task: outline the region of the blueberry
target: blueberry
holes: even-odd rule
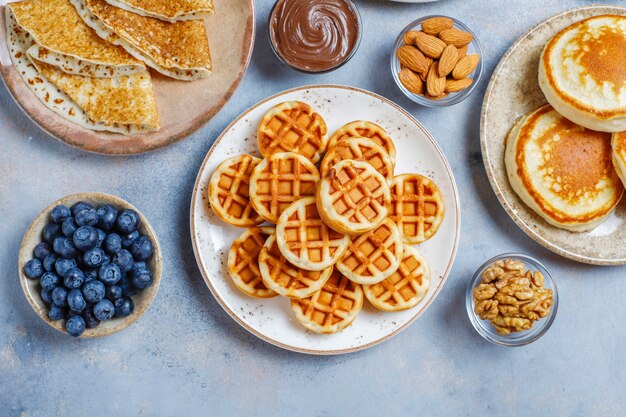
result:
[[[126,272],[130,271],[134,263],[133,255],[129,251],[125,249],[121,249],[115,256],[114,254],[112,261],[117,264],[122,272]]]
[[[104,242],[104,247],[107,252],[113,255],[120,251],[122,247],[122,240],[119,235],[115,233],[110,233],[106,238]]]
[[[114,302],[115,310],[115,317],[126,317],[133,313],[134,309],[134,303],[130,297],[122,297],[124,298],[119,298]]]
[[[98,238],[98,234],[95,228],[91,226],[81,226],[74,232],[72,240],[76,248],[82,251],[87,251],[96,247],[97,242]]]
[[[43,261],[43,266],[45,270],[50,272],[55,270],[55,263],[59,256],[54,253],[49,253],[51,254],[47,255]]]
[[[103,265],[107,263],[111,262],[111,259],[109,255],[105,253],[104,252],[103,259],[101,265]]]
[[[62,232],[66,237],[71,238],[78,227],[73,217],[69,217],[63,221],[62,226],[61,225]]]
[[[78,226],[95,226],[98,220],[98,216],[97,211],[93,208],[85,208],[76,213],[75,217],[75,221]]]
[[[131,267],[131,271],[136,269],[143,268],[148,268],[147,263],[143,261],[139,261],[134,263],[132,269]]]
[[[40,295],[42,299],[45,303],[49,305],[52,304],[51,291],[50,291],[43,289],[42,289],[40,293]]]
[[[75,312],[81,312],[87,307],[87,303],[82,293],[79,289],[72,289],[67,296],[67,303],[70,309]]]
[[[148,260],[152,256],[154,252],[154,248],[152,243],[150,239],[146,236],[139,236],[132,244],[130,250],[133,256],[136,260],[143,261]]]
[[[118,210],[111,205],[107,204],[102,206],[97,209],[98,217],[98,223],[97,223],[99,227],[105,230],[111,230],[115,225],[116,220],[118,216]]]
[[[83,257],[83,261],[88,267],[95,268],[100,266],[104,263],[105,255],[104,251],[100,248],[96,247],[84,253]]]
[[[84,284],[82,290],[83,295],[86,301],[92,303],[96,303],[103,299],[105,295],[105,287],[103,283],[97,280],[93,280]]]
[[[108,286],[115,285],[121,278],[121,271],[119,267],[116,263],[107,263],[102,266],[99,271],[99,278],[104,284]]]
[[[66,330],[69,335],[75,337],[79,336],[84,332],[86,324],[84,319],[80,315],[76,315],[69,318],[66,322]]]
[[[149,287],[152,283],[152,278],[151,271],[147,268],[139,268],[132,271],[131,274],[132,282],[133,286],[141,290]]]
[[[93,307],[93,311],[96,318],[102,321],[108,320],[112,318],[115,313],[115,306],[109,299],[104,299],[99,302]]]
[[[60,286],[55,288],[54,289],[51,294],[51,298],[53,303],[58,306],[61,307],[65,307],[67,304],[67,297],[68,293],[66,289]]]
[[[91,204],[81,201],[71,206],[71,213],[74,217],[80,211],[84,209],[94,208]]]
[[[83,271],[76,267],[69,270],[64,278],[64,285],[69,289],[77,289],[81,287],[85,279],[85,275]]]
[[[116,224],[118,231],[124,234],[129,234],[135,232],[139,226],[140,222],[139,215],[134,210],[126,209],[121,212],[116,220]]]
[[[43,240],[47,243],[52,244],[56,237],[60,234],[61,230],[61,227],[56,223],[52,222],[45,225],[42,231]]]
[[[83,272],[85,272],[85,283],[94,280],[98,278],[98,270],[96,269],[89,269]]]
[[[53,244],[53,248],[56,253],[61,256],[65,258],[73,258],[78,255],[78,251],[75,246],[71,239],[61,236],[54,239]]]
[[[95,316],[93,312],[92,308],[86,308],[83,312],[83,317],[85,321],[87,329],[88,328],[94,328],[98,326],[100,322]]]
[[[122,291],[122,287],[118,286],[119,285],[115,285],[106,288],[106,298],[112,301],[114,301],[119,298],[123,295]]]
[[[65,277],[72,268],[76,268],[77,264],[75,260],[74,259],[62,258],[58,258],[55,263],[55,269],[56,271],[61,277]]]
[[[45,272],[40,279],[41,288],[47,291],[51,291],[58,286],[61,282],[61,278],[56,274],[52,272]]]
[[[96,247],[102,247],[103,243],[105,240],[107,236],[106,232],[101,229],[97,228],[95,229],[96,231],[98,236],[97,240]]]
[[[50,216],[52,221],[58,224],[60,224],[67,218],[71,217],[71,215],[72,215],[70,210],[67,206],[63,205],[58,205],[52,209]]]
[[[54,304],[52,304],[49,309],[48,314],[49,319],[53,321],[57,321],[63,319],[65,316],[66,312],[64,308]]]
[[[133,232],[133,233],[122,236],[122,247],[126,249],[130,248],[132,244],[140,235],[138,231]]]
[[[49,244],[44,242],[39,242],[36,246],[33,253],[34,253],[35,258],[36,258],[42,261],[46,258],[45,257],[52,253],[52,249]]]
[[[44,272],[44,268],[42,262],[38,259],[31,259],[25,264],[24,268],[24,272],[27,277],[31,279],[38,279],[42,276]]]
[[[121,288],[123,297],[124,296],[130,296],[135,295],[138,291],[138,289],[132,284],[132,280],[129,276],[127,277],[122,277],[124,278],[120,281],[119,286]]]

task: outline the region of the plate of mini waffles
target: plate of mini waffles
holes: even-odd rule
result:
[[[498,199],[511,217],[530,237],[557,254],[581,262],[604,265],[626,265],[626,204],[623,197],[626,180],[626,29],[626,8],[615,6],[588,6],[556,15],[534,27],[517,41],[504,56],[494,72],[484,99],[481,127],[481,143],[484,162],[489,179]]]
[[[439,293],[453,264],[459,237],[460,213],[456,184],[449,165],[434,139],[411,115],[389,100],[364,90],[339,86],[309,86],[283,92],[260,102],[239,116],[218,138],[207,155],[196,180],[190,214],[192,240],[197,263],[210,290],[227,313],[250,332],[271,343],[287,349],[314,354],[337,354],[368,348],[397,334],[423,313]]]

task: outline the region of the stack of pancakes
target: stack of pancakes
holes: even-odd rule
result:
[[[626,120],[626,16],[602,15],[580,21],[562,30],[545,45],[539,64],[539,84],[549,104],[530,113],[517,122],[508,136],[505,160],[508,176],[512,187],[524,202],[550,224],[573,232],[590,231],[609,217],[623,196],[626,168]]]
[[[230,225],[247,228],[232,244],[228,257],[228,271],[235,285],[247,295],[264,298],[280,295],[289,298],[297,320],[308,329],[320,333],[338,332],[351,324],[361,309],[365,298],[381,311],[398,311],[414,307],[426,296],[430,283],[430,271],[427,261],[412,244],[422,243],[434,235],[442,223],[445,208],[441,193],[433,181],[418,174],[394,175],[396,153],[393,141],[383,128],[371,122],[357,121],[346,124],[329,139],[325,120],[307,104],[300,102],[285,102],[274,107],[265,114],[258,127],[258,143],[263,159],[248,155],[239,155],[222,162],[212,174],[207,192],[210,206],[219,218]],[[276,226],[261,225],[266,221]]]
[[[172,1],[116,0],[25,0],[7,4],[5,11],[9,52],[16,70],[44,105],[63,117],[87,129],[128,134],[159,130],[159,117],[149,67],[167,76],[182,80],[192,80],[208,76],[211,70],[211,60],[203,17],[213,11],[212,0],[178,0]]]

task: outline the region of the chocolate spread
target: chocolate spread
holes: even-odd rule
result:
[[[360,37],[360,22],[354,4],[349,0],[278,0],[270,17],[269,28],[272,45],[277,54],[288,64],[298,69],[313,72],[322,72],[338,66],[349,58],[356,47]]]

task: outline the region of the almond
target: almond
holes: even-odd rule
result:
[[[399,78],[401,82],[404,86],[408,90],[416,94],[420,94],[420,95],[424,93],[424,83],[420,77],[408,68],[403,68],[399,73]]]
[[[408,45],[403,45],[395,52],[402,65],[418,73],[424,72],[428,71],[428,62],[423,54],[416,47]]]
[[[417,32],[415,44],[423,53],[425,55],[432,58],[439,58],[444,49],[446,45],[442,40],[434,36],[432,36],[422,32]]]
[[[438,72],[438,64],[436,61],[430,68],[427,76],[426,83],[427,91],[429,95],[437,97],[445,93],[446,77],[439,77]]]
[[[468,46],[466,45],[460,48],[457,48],[458,51],[458,55],[459,59],[464,56],[467,55],[468,50]]]
[[[450,18],[444,17],[435,17],[422,21],[422,28],[423,32],[432,35],[437,36],[442,30],[449,29],[453,27],[453,22]]]
[[[481,57],[477,54],[471,54],[463,57],[459,60],[452,71],[452,78],[459,80],[465,78],[475,69]]]
[[[470,86],[473,82],[473,80],[469,78],[466,78],[458,80],[454,79],[450,79],[446,81],[445,92],[449,93],[458,92],[464,90]]]
[[[426,81],[426,78],[429,70],[432,65],[433,65],[434,61],[432,58],[426,57],[425,58],[427,65],[427,66],[426,70],[418,74],[423,79],[421,80]]]
[[[409,31],[404,34],[403,39],[404,43],[408,45],[415,45],[415,41],[417,33],[419,32],[415,31]]]
[[[445,77],[452,71],[456,64],[458,60],[458,51],[456,47],[452,45],[448,45],[444,50],[441,55],[439,62],[438,69],[440,77]]]
[[[445,29],[439,33],[439,38],[444,42],[449,45],[453,45],[459,48],[464,46],[468,44],[473,40],[473,36],[469,33],[464,31],[459,30],[455,28]]]

